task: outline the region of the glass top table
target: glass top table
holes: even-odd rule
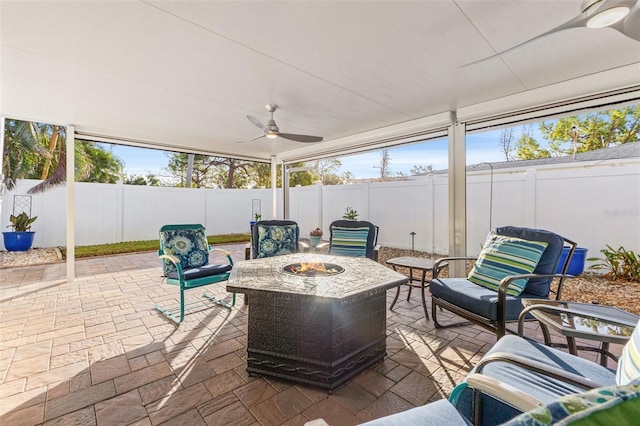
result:
[[[617,357],[609,352],[609,343],[625,344],[629,339],[640,318],[638,316],[612,306],[565,301],[557,301],[545,299],[523,299],[522,303],[525,308],[520,315],[518,330],[522,336],[523,321],[527,313],[531,314],[540,323],[546,345],[551,346],[567,347],[570,353],[577,355],[577,349],[600,352],[601,356],[601,365],[607,366],[607,356],[617,361]],[[567,339],[567,344],[552,343],[550,338],[549,327],[557,331]],[[575,338],[591,340],[601,342],[602,346],[598,348],[587,346],[577,346]]]

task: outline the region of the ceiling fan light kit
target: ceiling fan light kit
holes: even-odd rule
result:
[[[268,121],[266,126],[259,121],[256,117],[247,114],[247,119],[253,124],[264,131],[263,135],[251,140],[255,140],[264,137],[271,139],[281,138],[298,142],[308,143],[321,142],[324,137],[286,133],[281,133],[273,118],[273,114],[277,110],[278,106],[274,104],[267,104],[266,107],[267,111],[271,114],[270,120]]]
[[[589,19],[586,25],[589,28],[601,28],[610,26],[618,22],[624,18],[629,14],[630,10],[627,6],[623,6],[611,8],[598,13]]]

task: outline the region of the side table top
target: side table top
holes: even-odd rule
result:
[[[399,257],[386,260],[386,264],[417,269],[426,270],[430,270],[433,268],[435,261],[431,259],[407,256],[403,257]]]
[[[526,307],[539,305],[540,309],[535,309],[530,312],[536,319],[557,330],[566,336],[581,337],[600,336],[601,340],[607,340],[615,343],[619,338],[621,341],[628,340],[637,324],[640,317],[612,306],[565,301],[559,301],[544,299],[522,299],[522,304]]]

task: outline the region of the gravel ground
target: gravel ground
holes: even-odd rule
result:
[[[561,299],[566,300],[587,303],[596,302],[605,305],[616,306],[624,310],[640,316],[640,283],[636,282],[620,282],[612,280],[602,275],[591,272],[584,272],[574,279],[566,280],[563,287]],[[379,262],[384,264],[387,259],[404,256],[422,257],[436,259],[443,256],[436,256],[421,252],[407,250],[382,247],[379,254]],[[408,271],[403,271],[399,268],[401,272],[408,273]]]
[[[586,272],[574,279],[566,280],[561,299],[589,303],[595,302],[605,305],[612,305],[640,316],[640,282],[620,282],[614,281],[602,275],[591,272]],[[14,252],[0,251],[0,269],[15,267],[58,262],[63,260],[60,250],[56,248],[32,249],[26,252]],[[442,256],[435,256],[427,253],[407,250],[382,247],[379,254],[379,262],[385,264],[386,260],[394,257],[409,256],[430,258],[435,259]],[[400,268],[401,272],[409,273],[404,271]]]

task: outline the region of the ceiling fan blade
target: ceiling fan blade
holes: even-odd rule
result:
[[[298,142],[309,143],[321,142],[323,139],[323,137],[316,136],[304,135],[285,133],[278,133],[278,136],[283,138],[286,139]]]
[[[264,133],[263,135],[261,135],[249,140],[238,141],[235,143],[244,143],[254,141],[261,138],[265,137]]]
[[[267,127],[260,122],[256,117],[249,115],[246,116],[249,121],[257,127],[265,131],[267,131]]]
[[[502,56],[520,49],[534,43],[555,33],[568,29],[581,27],[585,26],[589,16],[584,12],[572,19],[550,30],[524,42],[512,47],[508,49],[482,59],[459,66],[460,68],[488,61]]]
[[[622,33],[628,37],[637,41],[640,41],[640,4],[636,4],[622,22]]]

